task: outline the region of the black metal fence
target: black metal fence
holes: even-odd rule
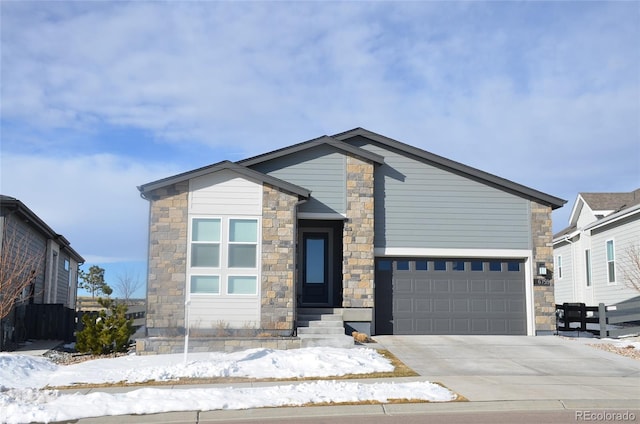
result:
[[[66,308],[63,304],[32,304],[24,306],[24,327],[26,339],[42,339],[61,340],[69,342],[74,340],[74,333],[76,326],[76,313],[74,309]]]

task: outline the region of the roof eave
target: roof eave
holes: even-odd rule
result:
[[[433,163],[456,171],[481,180],[515,192],[538,201],[550,207],[554,210],[564,206],[567,202],[566,200],[553,196],[486,172],[443,157],[413,146],[398,141],[359,127],[352,130],[337,134],[331,137],[342,141],[360,135],[380,143],[416,156]]]
[[[261,163],[276,159],[322,145],[329,145],[339,150],[344,151],[371,161],[377,164],[384,164],[384,158],[378,154],[347,144],[326,135],[307,141],[256,156],[239,161],[236,163],[248,167]]]
[[[200,168],[139,186],[138,189],[144,198],[152,191],[174,184],[182,182],[205,175],[225,170],[230,170],[251,179],[267,183],[283,189],[299,196],[306,198],[310,197],[310,190],[268,175],[258,172],[240,164],[228,161],[223,161],[215,164]]]

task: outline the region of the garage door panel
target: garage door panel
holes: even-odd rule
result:
[[[504,281],[497,280],[493,280],[488,282],[489,284],[489,289],[488,291],[492,293],[502,293],[506,292],[506,285]]]
[[[454,299],[453,302],[453,312],[454,314],[459,313],[463,313],[467,314],[471,312],[469,307],[470,301],[469,299]]]
[[[405,293],[410,294],[414,293],[413,279],[396,279],[393,284],[394,292],[399,293]]]
[[[484,299],[472,299],[471,302],[471,312],[475,314],[483,314],[487,312],[488,312],[488,300]]]
[[[449,280],[434,280],[432,283],[432,291],[435,293],[449,293],[450,291],[450,284]]]
[[[452,324],[452,329],[454,334],[469,334],[471,329],[471,319],[455,318],[452,320],[453,326]]]
[[[437,318],[432,320],[434,334],[452,334],[451,321],[450,319],[441,319]]]
[[[415,293],[427,293],[431,292],[431,281],[424,279],[416,279],[415,281],[414,279],[415,289]]]
[[[415,304],[415,312],[418,314],[423,313],[427,313],[432,312],[431,303],[431,301],[427,299],[415,299],[414,306]]]
[[[384,334],[526,334],[526,315],[524,266],[509,264],[510,260],[478,260],[409,258],[398,260],[392,271],[376,272],[376,333]],[[383,289],[392,287],[391,293]],[[485,263],[481,268],[476,262]],[[401,261],[401,271],[397,270]]]
[[[433,302],[433,307],[434,305],[433,311],[436,313],[450,313],[451,311],[451,300],[449,299],[434,299]]]
[[[413,323],[414,325],[414,320],[410,318],[404,319],[399,318],[394,320],[394,334],[415,334]]]
[[[486,293],[487,289],[487,285],[485,280],[470,280],[470,284],[471,290],[469,291],[476,293]]]
[[[489,303],[490,303],[490,312],[507,312],[507,302],[503,299],[491,299]]]
[[[413,303],[412,299],[402,298],[395,298],[394,301],[394,311],[395,311],[400,314],[405,313],[409,313],[409,314],[413,313]]]
[[[465,280],[463,281],[458,280],[454,280],[453,282],[452,280],[452,290],[450,290],[454,293],[468,293],[469,291],[469,282]]]

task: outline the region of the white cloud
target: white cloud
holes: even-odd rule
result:
[[[43,136],[29,140],[30,145],[46,143],[46,150],[66,148],[45,135],[50,128],[85,135],[99,134],[103,125],[128,127],[148,132],[156,139],[187,145],[200,143],[217,148],[232,146],[239,152],[259,153],[311,138],[361,126],[498,175],[571,200],[579,190],[628,190],[639,184],[640,100],[640,25],[634,3],[330,3],[130,3],[3,3],[2,34],[2,111],[6,150],[26,137],[5,123],[26,127]],[[140,178],[121,186],[112,198],[122,200],[129,187],[150,179]],[[97,169],[114,170],[118,164],[94,157]]]
[[[1,193],[17,198],[22,202],[57,232],[65,236],[71,243],[72,247],[87,259],[103,263],[121,261],[138,261],[146,259],[147,244],[148,202],[140,197],[136,186],[175,173],[173,166],[161,164],[142,164],[107,154],[71,157],[39,156],[2,153]]]

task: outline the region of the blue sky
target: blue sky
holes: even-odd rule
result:
[[[140,198],[135,186],[225,159],[236,160],[324,135],[362,127],[570,201],[554,215],[554,231],[564,227],[577,192],[628,191],[640,187],[640,2],[76,2],[1,2],[0,192],[21,200],[69,241],[90,265],[104,266],[108,283],[124,272],[145,277],[148,203]]]

